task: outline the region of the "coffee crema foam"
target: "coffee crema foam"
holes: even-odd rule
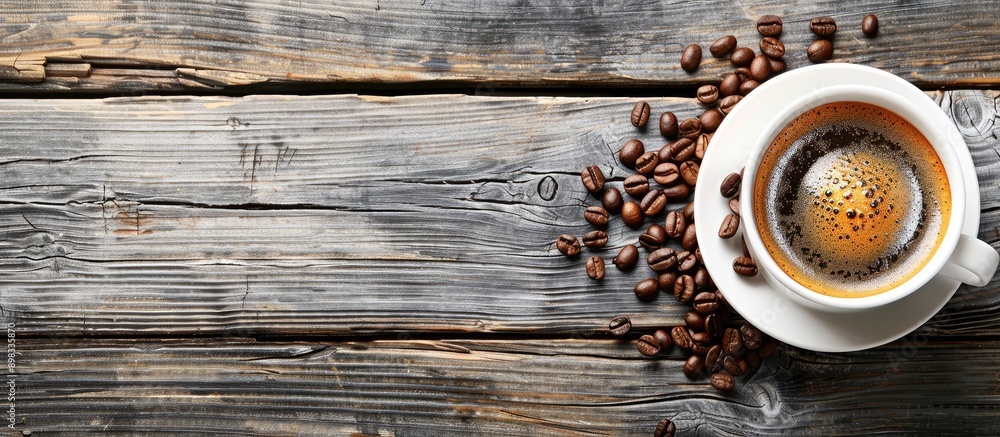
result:
[[[940,159],[926,138],[910,123],[885,108],[858,102],[836,102],[811,109],[787,124],[765,151],[754,185],[754,216],[767,251],[792,279],[813,291],[836,297],[864,297],[888,291],[906,281],[922,269],[943,239],[951,212],[950,187]]]

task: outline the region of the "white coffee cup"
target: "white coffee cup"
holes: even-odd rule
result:
[[[956,150],[965,149],[965,144],[953,124],[939,108],[932,112],[920,110],[906,98],[883,89],[864,85],[821,86],[796,100],[777,114],[754,142],[744,172],[740,196],[740,206],[744,237],[749,251],[756,262],[759,272],[773,287],[799,302],[813,308],[830,311],[848,311],[872,308],[893,302],[915,292],[938,274],[974,286],[985,286],[994,275],[1000,262],[1000,254],[988,244],[978,239],[961,234],[966,208],[966,189],[962,170]],[[861,297],[835,297],[812,290],[793,279],[781,269],[764,245],[754,214],[754,182],[764,153],[781,130],[796,117],[818,106],[841,101],[868,103],[887,109],[905,119],[925,136],[940,158],[951,190],[951,214],[947,221],[944,237],[921,270],[905,281],[892,289],[873,295]]]

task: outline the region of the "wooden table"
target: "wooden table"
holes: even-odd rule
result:
[[[579,183],[580,168],[597,163],[617,182],[628,173],[616,160],[617,148],[632,136],[659,147],[656,129],[638,133],[627,121],[636,96],[646,96],[656,116],[669,109],[683,119],[701,113],[692,98],[695,85],[716,82],[733,67],[708,55],[695,75],[678,69],[679,51],[689,43],[709,44],[726,33],[756,47],[755,19],[767,13],[784,16],[789,68],[805,66],[809,18],[828,14],[839,22],[834,61],[882,67],[927,90],[963,132],[977,167],[982,195],[981,238],[1000,248],[1000,2],[856,1],[782,4],[754,0],[683,3],[578,1],[463,2],[434,0],[256,1],[55,0],[48,2],[0,1],[0,317],[15,335],[15,429],[4,435],[76,434],[84,431],[286,435],[530,435],[649,434],[659,419],[673,417],[681,435],[899,433],[1000,433],[1000,277],[982,289],[961,288],[942,313],[905,338],[875,349],[847,354],[817,353],[786,346],[729,394],[683,376],[680,351],[649,360],[636,353],[634,338],[618,340],[606,334],[609,318],[628,314],[638,333],[680,323],[686,309],[671,298],[639,303],[630,288],[647,270],[623,274],[612,268],[601,284],[587,279],[581,262],[562,258],[552,244],[559,233],[587,231],[581,208],[593,202]],[[877,39],[862,39],[858,25],[866,12],[879,15],[883,29]],[[613,226],[607,260],[636,234]]]

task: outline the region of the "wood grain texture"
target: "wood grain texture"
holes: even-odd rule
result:
[[[968,3],[933,0],[900,3],[894,0],[795,2],[779,4],[762,0],[685,2],[615,2],[575,0],[509,2],[354,0],[331,3],[323,1],[170,1],[134,0],[21,2],[0,0],[0,91],[107,91],[112,92],[213,91],[227,87],[285,84],[403,84],[516,87],[594,87],[689,86],[718,80],[732,68],[727,61],[713,60],[706,50],[702,68],[693,76],[679,69],[679,54],[685,45],[696,42],[706,48],[725,31],[734,34],[742,45],[756,49],[759,39],[754,22],[765,13],[785,17],[783,38],[790,67],[807,65],[805,50],[815,37],[808,29],[808,19],[830,15],[839,22],[834,60],[884,68],[923,86],[988,86],[1000,84],[1000,60],[995,51],[1000,42],[1000,3],[993,1]],[[39,62],[81,62],[95,65],[88,76],[47,75]],[[877,39],[866,39],[859,33],[861,18],[869,12],[879,15],[882,30]]]
[[[652,273],[643,266],[625,274],[611,267],[603,283],[587,279],[583,261],[565,259],[552,243],[563,231],[579,235],[590,229],[581,216],[584,205],[597,203],[581,187],[579,172],[586,164],[598,164],[617,187],[628,172],[616,162],[617,148],[635,135],[654,148],[663,142],[654,131],[639,132],[626,121],[634,100],[622,98],[495,98],[460,96],[386,97],[271,97],[235,98],[120,98],[100,100],[5,100],[0,125],[0,282],[2,313],[27,335],[390,335],[409,332],[515,333],[585,335],[604,332],[611,316],[628,314],[639,328],[678,323],[686,310],[668,294],[649,304],[636,301],[631,286]],[[978,167],[984,210],[980,237],[1000,248],[1000,153],[997,148],[997,91],[931,93],[959,124]],[[999,278],[986,288],[959,291],[945,320],[936,320],[924,328],[926,333],[996,336]],[[616,221],[610,229],[610,248],[597,253],[609,262],[622,244],[633,244],[638,235]],[[687,99],[652,99],[653,113],[672,109],[682,118],[695,115],[699,107]]]
[[[649,435],[660,418],[671,417],[677,424],[680,435],[740,435],[947,434],[961,429],[987,435],[997,434],[998,382],[992,359],[1000,353],[995,341],[970,349],[967,344],[928,342],[905,354],[889,347],[849,354],[816,354],[793,349],[780,351],[755,373],[741,377],[735,391],[720,394],[704,379],[688,380],[681,371],[683,359],[677,351],[654,359],[639,357],[632,343],[606,340],[547,340],[514,342],[486,340],[335,342],[258,342],[242,339],[188,340],[91,340],[33,339],[22,342],[16,378],[19,389],[18,429],[42,435],[96,431],[125,434],[155,430],[171,434],[314,436],[339,435]]]

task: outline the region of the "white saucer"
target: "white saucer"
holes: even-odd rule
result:
[[[827,352],[847,352],[875,347],[895,340],[915,330],[938,312],[958,289],[960,282],[938,276],[923,287],[905,298],[879,308],[849,313],[826,312],[802,306],[771,287],[761,276],[745,278],[736,274],[732,268],[733,259],[742,255],[740,238],[722,239],[717,236],[719,226],[730,211],[727,200],[720,195],[718,187],[727,174],[739,171],[744,166],[753,143],[772,115],[801,95],[824,86],[844,84],[863,84],[882,88],[900,94],[925,111],[940,111],[940,117],[934,117],[949,136],[955,136],[962,147],[958,152],[966,182],[967,209],[962,233],[977,238],[980,216],[979,187],[972,158],[958,130],[935,103],[921,91],[901,78],[874,68],[848,64],[824,64],[792,70],[766,82],[739,103],[716,131],[700,168],[694,208],[699,225],[696,229],[700,248],[709,273],[732,307],[753,325],[782,342],[806,349]]]

